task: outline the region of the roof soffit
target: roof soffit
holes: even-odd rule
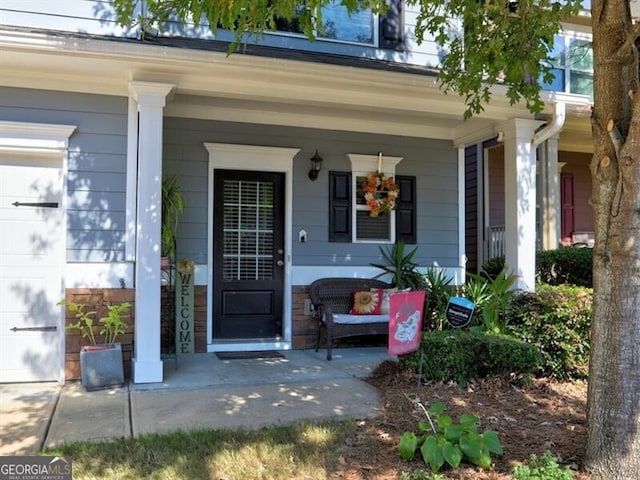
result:
[[[486,130],[477,122],[494,122],[516,117],[532,118],[524,108],[510,106],[502,88],[498,87],[491,103],[470,123],[462,120],[465,108],[462,98],[454,94],[445,95],[439,88],[435,77],[401,72],[393,72],[245,55],[227,56],[223,53],[156,46],[143,43],[61,37],[0,31],[0,43],[3,61],[0,84],[19,87],[42,88],[126,96],[128,82],[132,80],[175,84],[175,100],[167,104],[167,111],[179,115],[211,118],[210,108],[239,112],[258,108],[265,112],[280,112],[280,120],[284,125],[293,118],[301,119],[305,110],[308,118],[303,125],[315,118],[325,118],[330,125],[338,117],[346,122],[358,120],[366,131],[394,132],[412,135],[451,139],[468,136],[469,132]],[[187,102],[188,97],[200,99]]]

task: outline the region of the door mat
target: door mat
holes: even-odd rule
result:
[[[244,352],[215,352],[216,356],[221,360],[244,359],[251,359],[274,358],[285,358],[285,356],[279,352],[275,351],[246,351]]]

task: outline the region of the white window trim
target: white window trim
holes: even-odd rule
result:
[[[389,176],[395,176],[395,171],[396,167],[403,159],[403,157],[394,157],[381,155],[347,154],[351,164],[352,178],[351,182],[352,196],[352,243],[379,244],[394,244],[396,239],[395,215],[395,211],[390,212],[389,216],[390,226],[390,238],[387,240],[361,240],[357,238],[357,211],[368,210],[368,207],[357,204],[357,176],[365,176],[369,173],[379,171]]]
[[[345,40],[324,37],[317,34],[317,30],[313,30],[317,41],[350,45],[365,46],[373,48],[379,48],[379,38],[380,34],[379,29],[379,15],[371,12],[372,20],[372,42],[370,43]],[[290,37],[294,38],[307,39],[304,33],[291,32],[274,30],[272,31],[265,32],[266,34],[271,35]]]
[[[592,40],[592,36],[590,33],[576,30],[566,30],[566,29],[556,34],[563,39],[564,46],[562,54],[563,58],[563,62],[562,66],[556,69],[562,69],[564,73],[564,77],[563,92],[571,93],[571,74],[575,71],[576,73],[589,74],[593,77],[593,69],[589,70],[585,70],[572,67],[571,60],[571,42],[576,40],[590,43]]]

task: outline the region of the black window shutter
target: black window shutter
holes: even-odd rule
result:
[[[396,241],[402,240],[406,244],[417,244],[417,238],[416,199],[416,176],[403,176],[397,175],[395,179],[400,191],[396,204]]]
[[[352,223],[351,206],[351,172],[345,172],[329,171],[329,242],[351,242],[351,227]]]
[[[380,17],[380,23],[379,27],[380,35],[380,48],[399,50],[404,50],[404,0],[387,0],[388,8],[385,16]]]

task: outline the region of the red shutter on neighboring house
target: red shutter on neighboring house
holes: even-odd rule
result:
[[[574,204],[573,181],[573,174],[561,174],[561,242],[564,244],[572,244],[572,234],[575,228],[574,217]]]

